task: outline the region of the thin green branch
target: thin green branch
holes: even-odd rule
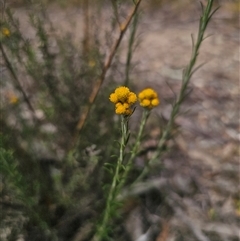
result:
[[[121,178],[121,181],[119,185],[119,189],[121,190],[121,189],[124,185],[126,182],[128,175],[131,170],[133,165],[133,161],[137,154],[138,154],[143,134],[143,131],[146,125],[146,123],[150,114],[150,110],[146,109],[144,109],[141,120],[139,129],[136,140],[135,139],[135,144],[132,149],[131,154],[126,165],[125,171],[124,172]]]
[[[195,72],[194,68],[199,52],[200,47],[204,39],[204,34],[210,19],[217,9],[215,10],[211,13],[213,4],[213,0],[209,0],[205,9],[203,7],[203,10],[202,15],[199,22],[199,26],[197,39],[195,44],[192,36],[192,43],[194,44],[191,57],[189,63],[183,72],[183,76],[181,88],[178,98],[173,105],[173,107],[170,118],[166,127],[159,141],[157,146],[157,150],[153,156],[148,163],[148,164],[143,170],[139,177],[137,178],[136,182],[142,179],[148,173],[151,166],[160,156],[165,148],[166,141],[170,139],[171,137],[171,133],[176,118],[179,113],[180,107],[183,101],[185,100],[188,87],[191,78],[193,73]]]
[[[103,219],[99,226],[98,225],[96,233],[93,239],[93,241],[99,241],[104,240],[104,238],[108,237],[108,232],[107,228],[110,219],[113,215],[114,210],[112,210],[114,205],[119,188],[120,176],[120,172],[123,166],[124,153],[126,145],[128,141],[129,136],[128,125],[128,121],[127,117],[121,116],[122,120],[121,121],[121,134],[122,132],[121,138],[119,156],[117,163],[111,186],[108,195],[106,205],[106,207],[103,214]]]

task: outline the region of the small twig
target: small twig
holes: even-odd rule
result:
[[[88,104],[81,115],[77,124],[76,127],[75,133],[73,138],[72,147],[74,147],[75,146],[79,135],[85,123],[93,104],[95,100],[104,81],[106,74],[110,67],[113,59],[121,42],[124,35],[134,15],[135,15],[142,0],[138,0],[129,16],[125,22],[121,26],[119,35],[113,46],[111,51],[104,64],[101,75],[100,75],[95,84],[90,95],[88,100]]]
[[[0,43],[0,47],[2,55],[3,58],[6,64],[6,65],[12,76],[15,81],[15,87],[22,93],[24,100],[26,103],[28,107],[33,114],[34,118],[35,116],[35,111],[27,95],[22,87],[20,82],[17,76],[11,63],[8,58],[7,54],[5,52],[1,42]]]
[[[22,87],[17,75],[16,74],[14,69],[10,61],[9,60],[7,55],[6,52],[5,53],[1,40],[0,43],[0,47],[2,55],[3,58],[6,64],[7,69],[11,72],[10,73],[15,81],[15,85],[16,89],[17,89],[22,93],[24,101],[25,101],[29,109],[33,115],[33,118],[36,119],[35,111],[27,95]],[[2,10],[2,19],[4,18],[5,4],[6,4],[4,0],[2,2],[3,7]]]

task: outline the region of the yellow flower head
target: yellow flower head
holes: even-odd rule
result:
[[[88,64],[90,68],[91,66],[93,68],[96,64],[95,60],[89,60]]]
[[[115,103],[115,104],[119,101],[118,98],[117,94],[116,93],[112,93],[109,98],[111,102]]]
[[[137,101],[137,97],[135,93],[131,92],[130,92],[128,96],[127,102],[131,105],[132,104],[133,104]]]
[[[15,105],[13,104],[17,104],[19,101],[18,97],[13,93],[11,92],[12,93],[8,93],[7,96],[9,103]]]
[[[127,115],[131,114],[132,110],[130,109],[128,104],[126,103],[123,104],[119,102],[120,103],[117,103],[115,107],[117,108],[115,110],[116,114],[122,115],[121,114]]]
[[[116,94],[119,101],[123,103],[127,101],[130,91],[129,88],[122,86],[117,88],[116,87],[115,94]]]
[[[119,86],[121,87],[116,88],[114,92],[110,95],[109,100],[115,104],[115,110],[116,114],[122,115],[129,115],[132,113],[131,106],[132,105],[137,101],[137,97],[135,93],[131,92],[128,87],[123,86]]]
[[[9,29],[4,27],[4,28],[1,29],[2,34],[7,37],[11,36],[9,35],[11,34]]]
[[[150,109],[159,105],[160,103],[160,101],[157,94],[154,90],[150,88],[147,88],[145,89],[138,94],[138,98],[141,106],[144,107],[148,108]]]

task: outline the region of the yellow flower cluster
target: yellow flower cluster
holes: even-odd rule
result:
[[[141,106],[144,107],[148,108],[150,109],[159,105],[160,101],[157,94],[154,90],[150,88],[147,88],[145,89],[138,94],[138,98]]]
[[[115,105],[115,110],[116,114],[123,115],[130,115],[132,112],[131,105],[132,105],[137,101],[137,97],[135,93],[131,92],[128,87],[123,86],[119,86],[121,87],[116,88],[114,93],[111,94],[109,98],[111,102],[113,102]]]
[[[12,92],[8,93],[7,92],[7,97],[10,104],[14,104],[13,105],[18,103],[19,101],[18,97]]]
[[[4,28],[1,29],[2,34],[7,37],[11,36],[9,35],[11,34],[9,29],[4,27]]]

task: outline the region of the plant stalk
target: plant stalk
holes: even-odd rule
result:
[[[190,61],[185,70],[183,73],[183,77],[182,82],[180,93],[178,98],[173,105],[173,107],[170,118],[166,127],[159,141],[157,146],[157,150],[153,156],[149,161],[147,166],[145,166],[145,167],[140,175],[136,180],[135,182],[139,182],[142,178],[146,176],[149,171],[151,165],[160,157],[162,153],[165,148],[166,141],[170,139],[171,137],[171,133],[176,118],[179,113],[180,107],[182,103],[187,95],[187,91],[190,80],[195,70],[193,69],[195,65],[199,52],[200,47],[204,39],[204,34],[210,19],[217,9],[212,12],[211,13],[212,10],[213,0],[208,0],[207,6],[206,7],[203,11],[202,15],[200,19],[198,32],[197,41],[195,45],[193,41],[193,49]]]
[[[126,182],[128,175],[131,170],[133,165],[133,161],[136,156],[138,153],[142,138],[143,134],[143,131],[145,127],[147,120],[150,114],[150,110],[146,109],[145,108],[142,114],[140,125],[136,140],[135,144],[132,149],[130,158],[128,160],[127,164],[119,185],[119,189],[121,190],[121,189],[124,185]]]
[[[93,239],[93,241],[98,241],[105,240],[102,238],[106,238],[108,235],[107,226],[110,220],[113,215],[112,213],[113,213],[112,207],[118,193],[120,181],[120,172],[122,169],[125,148],[128,141],[129,134],[128,129],[128,117],[121,116],[122,120],[121,121],[121,138],[119,156],[117,163],[111,186],[108,195],[106,205],[103,216],[103,219],[100,225],[98,226],[97,231]]]

